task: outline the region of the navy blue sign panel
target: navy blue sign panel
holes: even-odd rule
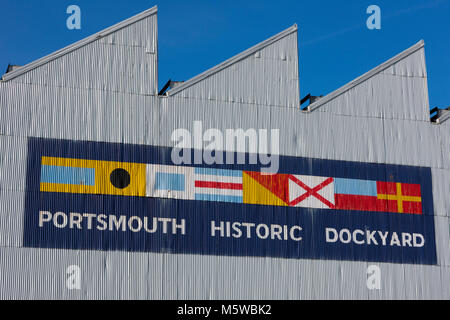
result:
[[[322,259],[422,264],[437,264],[436,256],[431,174],[431,168],[279,156],[278,173],[269,175],[261,173],[262,164],[248,164],[252,155],[242,155],[246,164],[238,163],[239,154],[234,154],[234,164],[185,163],[177,165],[172,162],[172,148],[155,146],[29,138],[28,145],[27,183],[24,235],[25,247],[182,253],[189,254],[268,257],[299,259]],[[194,158],[194,150],[181,150]]]

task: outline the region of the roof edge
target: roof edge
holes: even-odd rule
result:
[[[2,81],[6,81],[10,80],[27,72],[51,61],[75,50],[92,42],[108,35],[114,32],[130,25],[136,22],[154,14],[157,12],[157,6],[153,6],[153,7],[146,10],[129,18],[109,27],[98,32],[92,35],[82,39],[74,43],[47,55],[43,57],[33,61],[21,67],[16,70],[9,73],[3,75],[1,79]]]
[[[388,60],[367,72],[355,79],[349,82],[343,86],[330,93],[308,106],[308,110],[312,111],[318,108],[324,104],[330,101],[356,86],[372,77],[388,68],[394,64],[402,60],[413,53],[424,47],[424,40],[420,40],[419,42]]]
[[[184,82],[183,84],[172,89],[166,92],[167,95],[170,96],[174,95],[183,90],[195,84],[212,75],[249,56],[259,50],[273,43],[298,30],[297,24],[295,24],[290,27],[271,37],[259,43],[236,55],[213,67]]]

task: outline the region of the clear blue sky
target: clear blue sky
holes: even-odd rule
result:
[[[158,4],[159,88],[170,78],[174,80],[186,80],[296,23],[299,27],[299,53],[300,89],[302,97],[310,92],[314,95],[327,94],[421,40],[425,40],[430,106],[450,107],[450,0],[427,0],[315,1],[215,0],[182,1],[178,0],[161,1],[127,0],[106,1],[102,0],[42,0],[38,1],[2,0],[0,6],[2,14],[2,27],[0,31],[0,74],[5,71],[8,63],[23,65],[103,29],[153,6]],[[67,30],[66,25],[66,7],[76,3],[81,9],[81,30]],[[376,3],[381,9],[381,30],[367,30],[366,25],[366,7]]]

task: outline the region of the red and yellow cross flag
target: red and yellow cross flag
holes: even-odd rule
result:
[[[420,214],[422,213],[422,209],[420,185],[418,184],[414,184],[394,182],[383,182],[377,181],[377,200],[385,200],[387,209],[386,211],[391,212],[405,213]]]

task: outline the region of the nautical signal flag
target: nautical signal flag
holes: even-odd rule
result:
[[[334,208],[334,185],[333,178],[329,177],[308,176],[302,175],[289,175],[289,205],[294,206],[314,208]]]
[[[243,171],[243,202],[249,204],[254,204],[278,206],[288,206],[289,201],[288,184],[288,175],[284,174],[263,174],[259,172]]]
[[[345,179],[335,178],[335,196],[337,209],[366,211],[387,212],[392,212],[418,214],[422,213],[421,193],[419,184],[413,184],[403,183],[374,181],[350,179]]]
[[[421,198],[420,185],[416,184],[401,183],[387,182],[377,182],[377,199],[381,201],[385,201],[387,204],[388,212],[410,213],[415,214],[422,214]]]
[[[51,192],[77,193],[92,194],[102,194],[132,196],[146,196],[146,190],[145,178],[146,172],[146,164],[106,161],[51,157],[42,157],[41,162],[41,170],[40,191]]]
[[[244,203],[253,204],[284,206],[291,206],[317,208],[334,208],[334,197],[333,178],[301,175],[279,174],[264,174],[257,172],[244,171]]]
[[[151,197],[185,199],[194,200],[194,168],[191,167],[179,166],[157,165],[149,164],[147,168],[146,180],[143,181],[146,183],[146,196]]]
[[[215,169],[195,167],[195,200],[197,200],[243,203],[243,190],[242,171],[238,170]]]
[[[42,157],[41,164],[40,190],[46,192],[85,193],[182,199],[204,201],[228,202],[263,205],[300,207],[325,209],[422,214],[422,202],[420,184],[405,183],[292,174],[266,174],[258,172],[237,170],[120,162],[50,157]]]

